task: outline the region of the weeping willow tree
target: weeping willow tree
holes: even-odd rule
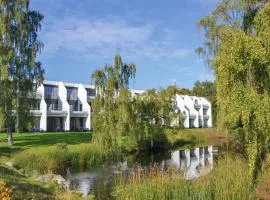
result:
[[[153,89],[141,94],[136,94],[128,89],[129,83],[131,80],[135,78],[136,68],[134,64],[123,64],[121,57],[117,55],[113,66],[106,65],[103,69],[96,70],[92,75],[92,80],[93,80],[97,90],[97,94],[93,104],[93,117],[94,141],[105,146],[105,148],[115,151],[121,150],[121,142],[122,136],[127,136],[136,146],[138,150],[147,150],[151,151],[156,147],[164,147],[164,144],[157,144],[161,142],[165,142],[165,137],[163,141],[158,141],[164,132],[164,127],[171,126],[172,120],[178,120],[177,126],[179,125],[180,115],[176,110],[175,93],[169,89],[165,90],[157,91]]]
[[[264,0],[223,0],[218,4],[216,9],[208,16],[200,20],[199,25],[204,29],[206,41],[204,48],[199,48],[198,51],[206,56],[208,62],[214,71],[216,79],[216,90],[218,110],[218,127],[229,130],[236,125],[241,128],[244,135],[244,143],[249,162],[251,177],[255,180],[267,153],[269,152],[270,124],[270,25],[270,3]]]
[[[125,115],[124,109],[125,109],[124,105],[119,106],[119,101],[121,101],[123,95],[129,95],[127,90],[129,85],[130,80],[135,79],[136,70],[136,66],[133,64],[124,64],[120,55],[116,55],[114,61],[114,66],[106,65],[103,69],[99,69],[94,72],[91,77],[95,85],[97,92],[96,98],[93,103],[93,111],[94,119],[93,117],[94,140],[99,143],[105,145],[106,148],[110,149],[114,149],[120,147],[121,137],[125,123],[128,119],[128,115]],[[127,97],[127,102],[129,99]],[[121,119],[118,117],[121,116]]]

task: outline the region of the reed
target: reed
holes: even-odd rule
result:
[[[13,156],[13,160],[16,167],[24,169],[28,173],[32,173],[35,171],[40,174],[48,173],[46,172],[50,171],[54,173],[65,175],[66,173],[66,169],[68,168],[76,170],[80,169],[82,170],[93,167],[104,162],[108,154],[101,146],[91,143],[87,144],[73,145],[67,145],[63,143],[60,143],[47,148],[34,148],[27,150],[18,153]]]
[[[136,172],[126,180],[122,179],[118,180],[113,194],[116,199],[144,200],[144,199],[153,200],[157,199],[162,200],[168,199],[173,200],[199,200],[206,200],[213,199],[217,200],[238,199],[250,199],[252,194],[253,189],[249,182],[250,182],[247,171],[247,166],[243,160],[235,159],[227,156],[225,159],[219,161],[218,163],[210,174],[193,181],[185,180],[180,172],[175,169],[164,171],[157,169],[152,169],[147,172],[140,170],[136,170]]]

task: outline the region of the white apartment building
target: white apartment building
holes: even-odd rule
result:
[[[35,119],[33,127],[33,131],[76,131],[91,130],[91,102],[95,97],[96,93],[94,85],[89,85],[74,83],[70,83],[51,81],[44,81],[37,90],[37,93],[33,107],[31,112]],[[181,95],[176,95],[176,100],[178,111],[182,112],[184,116],[184,127],[189,128],[212,127],[211,103],[206,98],[193,96]],[[145,91],[139,90],[131,90],[133,97],[141,94]]]
[[[187,128],[195,128],[208,127],[212,127],[212,111],[211,104],[206,98],[202,97],[183,95],[176,95],[176,100],[179,111],[183,113],[184,117],[184,127]]]
[[[33,127],[33,131],[64,131],[91,130],[91,109],[90,104],[91,100],[95,98],[95,90],[93,86],[81,84],[60,82],[50,81],[44,81],[42,85],[37,89],[37,93],[34,105],[31,111],[32,115],[36,118]]]

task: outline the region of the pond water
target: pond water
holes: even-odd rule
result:
[[[96,199],[110,199],[113,197],[110,196],[112,189],[114,183],[117,175],[121,174],[126,176],[133,172],[140,166],[142,169],[146,169],[154,163],[163,170],[167,170],[171,166],[182,171],[183,173],[183,177],[188,180],[192,180],[210,173],[213,168],[213,165],[218,156],[220,148],[216,146],[204,146],[200,147],[191,149],[177,150],[164,154],[149,155],[139,156],[129,156],[123,161],[110,164],[106,164],[90,171],[83,172],[70,174],[70,172],[67,176],[68,184],[70,189],[76,190],[82,193],[84,197],[88,196],[89,194],[93,194]]]

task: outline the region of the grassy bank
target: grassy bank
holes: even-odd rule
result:
[[[162,200],[170,199],[171,200],[191,200],[199,199],[204,200],[213,199],[217,200],[238,199],[250,199],[253,194],[253,189],[249,184],[248,170],[247,166],[243,160],[238,158],[238,159],[227,157],[216,165],[211,173],[194,181],[185,180],[182,176],[181,172],[172,169],[165,172],[158,169],[153,169],[148,172],[137,172],[126,181],[120,179],[115,189],[114,194],[117,199],[121,200],[123,199],[142,200],[146,199],[151,200],[157,199]]]
[[[85,169],[95,166],[104,162],[105,158],[108,156],[106,151],[101,146],[91,143],[91,133],[24,133],[20,134],[14,134],[14,138],[15,142],[14,146],[10,147],[6,145],[6,139],[3,133],[1,137],[0,149],[2,160],[12,159],[17,168],[23,168],[26,172],[30,174],[34,172],[41,174],[47,173],[49,171],[58,174],[65,174],[67,168],[76,170]]]
[[[74,200],[81,199],[81,195],[78,194],[73,192],[66,192],[58,188],[53,184],[43,184],[37,181],[33,178],[25,176],[24,174],[19,171],[18,171],[13,168],[9,168],[5,166],[1,165],[0,166],[0,180],[1,180],[6,183],[7,186],[11,189],[12,189],[12,199],[36,200],[49,200],[47,199],[56,200],[61,200],[59,199],[68,200]]]
[[[165,134],[167,138],[170,145],[170,148],[191,148],[200,145],[207,145],[211,144],[212,145],[216,145],[221,144],[227,141],[228,139],[224,133],[220,132],[213,128],[206,128],[202,129],[179,129],[181,130],[173,129],[167,129],[165,130]]]
[[[71,192],[66,192],[59,188],[53,184],[44,184],[35,180],[35,176],[46,173],[49,171],[59,174],[66,174],[66,167],[76,170],[84,169],[103,163],[107,155],[103,148],[91,143],[92,133],[76,133],[69,132],[71,133],[28,133],[14,134],[14,144],[11,148],[7,145],[6,134],[0,133],[0,179],[6,183],[8,187],[12,189],[12,199],[80,199],[81,195]],[[3,163],[11,159],[19,170],[6,167]]]
[[[227,137],[224,133],[220,132],[213,128],[206,128],[200,129],[196,128],[198,129],[165,129],[164,135],[154,138],[157,148],[163,151],[167,149],[176,149],[193,148],[197,146],[217,145],[222,144],[226,142],[231,139],[231,137]],[[135,141],[130,138],[126,136],[122,138],[122,150],[129,153],[139,151],[138,147],[135,142]]]
[[[65,143],[61,143],[47,147],[29,149],[24,151],[16,154],[12,157],[12,159],[16,168],[23,168],[29,175],[35,171],[40,174],[44,174],[50,171],[57,174],[66,175],[66,169],[68,168],[73,171],[85,170],[98,165],[102,164],[108,156],[107,153],[101,146],[89,143],[90,144],[67,145]]]

